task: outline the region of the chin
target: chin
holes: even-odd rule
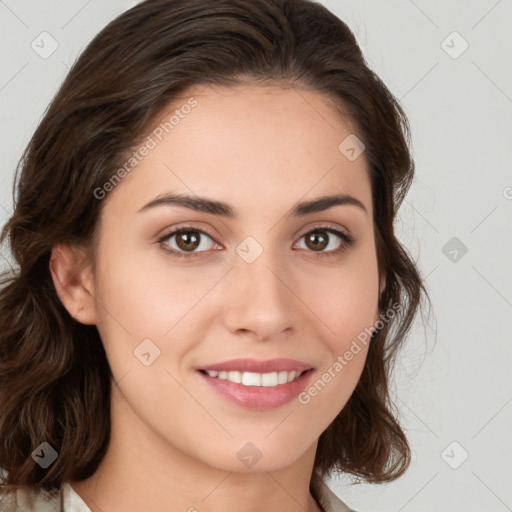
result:
[[[293,464],[302,457],[305,457],[308,450],[315,449],[317,445],[309,446],[304,442],[304,437],[292,445],[285,443],[278,437],[271,441],[264,438],[267,433],[259,439],[254,437],[247,437],[238,442],[231,439],[224,448],[219,449],[219,444],[215,444],[215,451],[205,449],[200,458],[207,464],[222,470],[243,473],[256,473],[282,470]],[[314,454],[311,459],[313,464]]]

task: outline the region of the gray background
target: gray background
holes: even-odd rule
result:
[[[512,511],[512,388],[511,384],[512,344],[506,320],[510,321],[512,309],[511,261],[512,187],[511,160],[512,106],[512,75],[510,52],[512,45],[512,4],[511,0],[453,1],[322,1],[353,29],[369,62],[404,106],[411,122],[417,178],[403,206],[396,228],[424,274],[434,307],[434,316],[418,320],[398,365],[392,391],[413,450],[413,463],[405,476],[389,484],[352,486],[350,478],[333,478],[332,487],[351,506],[361,511]],[[87,0],[0,0],[0,163],[0,212],[2,224],[12,210],[11,185],[16,163],[49,102],[79,52],[103,26],[136,2]],[[39,35],[46,30],[59,45],[54,53],[43,59],[30,45],[39,44],[39,52],[51,50],[52,40]]]

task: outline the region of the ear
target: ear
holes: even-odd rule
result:
[[[72,317],[76,320],[84,324],[96,324],[96,305],[92,275],[91,266],[87,261],[86,255],[84,251],[78,248],[63,244],[58,244],[53,247],[49,266],[52,279],[58,295],[62,303]]]

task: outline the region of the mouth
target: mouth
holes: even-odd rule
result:
[[[209,389],[213,389],[217,395],[245,408],[262,410],[275,408],[283,405],[294,399],[306,386],[315,368],[301,362],[285,359],[278,359],[263,361],[248,359],[239,359],[220,363],[197,369],[202,381],[208,384]]]

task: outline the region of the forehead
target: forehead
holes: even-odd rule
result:
[[[291,205],[300,199],[335,193],[343,193],[356,196],[371,213],[371,190],[364,153],[356,159],[349,159],[343,151],[345,141],[355,134],[348,120],[343,118],[329,98],[311,91],[273,86],[244,86],[230,87],[196,86],[189,89],[162,111],[141,145],[134,150],[140,155],[142,146],[151,147],[111,194],[110,202],[122,204],[128,197],[134,208],[161,194],[173,192],[211,197],[230,204],[242,215],[244,206],[248,209],[286,203]]]

